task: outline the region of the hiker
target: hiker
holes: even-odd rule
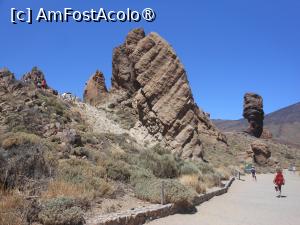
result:
[[[34,84],[37,89],[38,86],[38,81],[36,77],[34,79]]]
[[[279,167],[276,171],[277,171],[277,173],[273,181],[274,185],[275,183],[275,188],[276,192],[280,192],[279,193],[277,196],[277,197],[281,197],[282,184],[283,185],[285,184],[285,180],[283,176],[282,171]]]
[[[256,171],[254,166],[252,166],[251,169],[252,178],[256,181],[257,180],[256,175]]]
[[[46,89],[47,88],[47,84],[45,79],[43,79],[41,85],[43,89]]]
[[[295,175],[296,171],[296,166],[294,165],[293,164],[292,169],[292,170]]]
[[[42,84],[40,80],[38,78],[37,84],[37,88],[41,88],[42,86]]]

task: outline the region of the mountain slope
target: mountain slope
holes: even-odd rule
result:
[[[283,143],[285,143],[300,146],[300,102],[281,109],[265,116],[264,125],[267,129],[271,131],[273,135],[273,138]],[[246,120],[241,119],[239,120],[215,120],[213,121],[216,126],[223,131],[242,131],[246,129],[248,125]]]

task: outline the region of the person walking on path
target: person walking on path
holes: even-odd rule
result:
[[[292,170],[295,175],[296,172],[296,168],[295,163],[292,167]]]
[[[256,181],[257,181],[256,175],[256,171],[254,166],[252,166],[251,169],[252,178]]]
[[[278,192],[280,193],[276,196],[280,198],[281,197],[282,185],[285,185],[285,181],[284,177],[282,173],[282,170],[278,168],[277,171],[277,173],[273,181],[274,185],[275,183],[275,188],[276,192]]]

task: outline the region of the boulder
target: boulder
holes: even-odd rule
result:
[[[91,76],[91,77],[86,84],[83,97],[84,102],[94,106],[100,103],[101,101],[102,100],[106,98],[108,93],[105,83],[105,79],[103,73],[97,70],[95,74]]]
[[[253,136],[257,137],[257,138],[261,137],[263,130],[264,111],[263,110],[263,100],[261,96],[257,94],[253,93],[246,93],[244,96],[244,105],[243,114],[244,118],[248,120],[249,126],[246,132]]]
[[[263,128],[263,131],[260,138],[263,139],[272,139],[273,136],[271,132],[269,132],[271,131],[265,128]]]
[[[254,156],[253,154],[254,163],[255,162],[260,165],[266,165],[268,163],[269,159],[271,156],[271,152],[268,145],[266,143],[259,141],[253,141],[255,142],[251,143],[251,148],[253,152]]]
[[[60,141],[70,145],[74,147],[79,147],[83,145],[82,142],[81,136],[77,133],[75,129],[64,129],[62,132],[58,132],[56,136]]]

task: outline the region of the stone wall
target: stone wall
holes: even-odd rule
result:
[[[158,204],[157,205],[153,205],[139,209],[129,210],[125,212],[106,215],[102,215],[92,219],[88,219],[86,224],[89,225],[141,225],[152,220],[162,218],[177,213],[177,212],[173,204],[162,205]],[[218,196],[226,193],[233,182],[236,178],[231,178],[229,182],[222,188],[208,192],[208,193],[201,195],[196,199],[195,206],[199,205],[207,201],[216,196]]]

